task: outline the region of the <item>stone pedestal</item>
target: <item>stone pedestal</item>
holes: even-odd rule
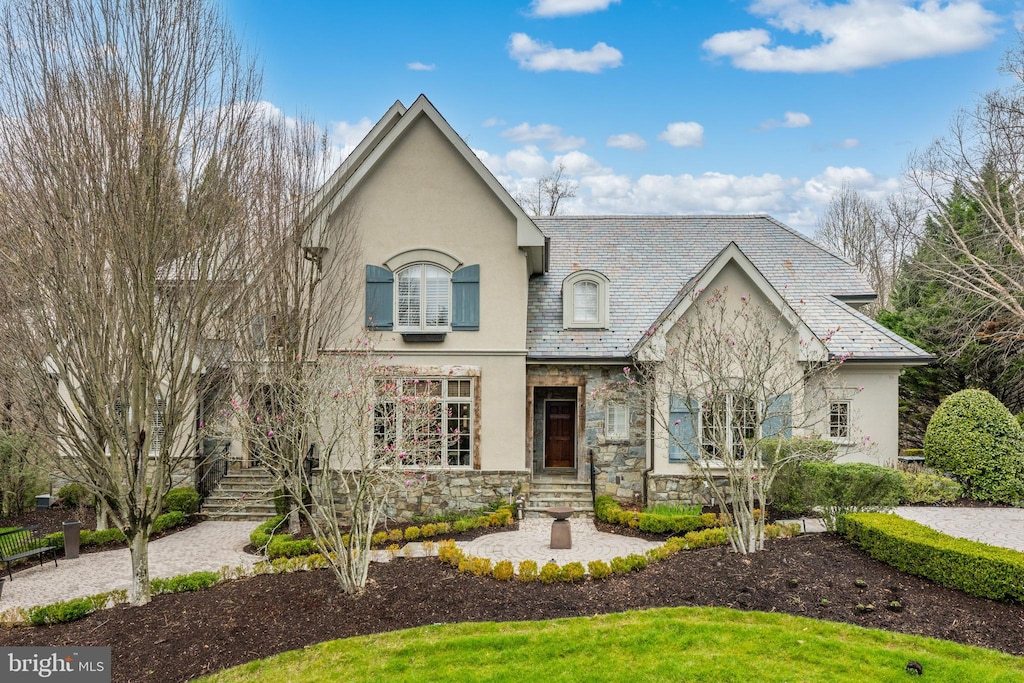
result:
[[[572,545],[571,530],[571,526],[569,520],[559,520],[555,519],[552,524],[550,542],[550,549],[571,549]]]
[[[572,545],[570,518],[574,511],[571,507],[553,507],[546,509],[546,513],[554,518],[551,529],[550,546],[551,549],[571,549]]]

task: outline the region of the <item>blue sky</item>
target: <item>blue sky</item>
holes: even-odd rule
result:
[[[768,213],[808,233],[831,193],[844,181],[873,196],[899,190],[908,155],[943,134],[958,107],[971,107],[981,93],[1011,83],[998,69],[1007,50],[1018,45],[1017,24],[1024,22],[1024,6],[1015,0],[754,0],[521,0],[376,1],[226,0],[227,17],[245,43],[259,54],[265,74],[265,99],[287,114],[308,113],[328,129],[341,157],[397,99],[408,105],[423,92],[511,191],[527,189],[560,162],[579,184],[578,197],[565,202],[564,213]]]

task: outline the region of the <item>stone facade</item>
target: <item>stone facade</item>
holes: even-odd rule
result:
[[[386,511],[389,519],[400,521],[410,521],[416,517],[425,517],[452,511],[465,512],[477,510],[497,501],[508,502],[510,498],[514,501],[519,494],[529,494],[529,473],[524,471],[500,471],[484,472],[472,470],[454,470],[450,471],[428,471],[424,481],[419,481],[400,492],[389,504]],[[347,502],[339,494],[336,498],[338,508],[343,509]]]
[[[578,479],[586,481],[589,477],[588,457],[593,453],[597,495],[609,495],[623,501],[639,500],[643,494],[643,475],[647,467],[644,411],[632,405],[625,391],[622,365],[532,365],[527,367],[528,383],[534,390],[533,411],[533,454],[534,472],[540,472],[543,465],[543,399],[553,397],[562,398],[565,383],[574,381],[583,385],[583,405],[578,406],[577,419],[582,420],[581,441],[578,445],[580,470]],[[608,438],[606,427],[606,410],[609,403],[625,404],[629,410],[627,438]],[[567,397],[574,396],[575,389],[570,389]]]

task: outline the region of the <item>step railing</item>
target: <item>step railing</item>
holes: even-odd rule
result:
[[[221,438],[205,438],[202,443],[202,449],[203,453],[195,473],[195,487],[200,497],[201,502],[206,500],[227,473],[229,464],[228,455],[231,443],[229,439]]]

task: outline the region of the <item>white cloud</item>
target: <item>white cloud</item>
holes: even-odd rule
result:
[[[605,146],[633,151],[642,151],[647,147],[647,143],[645,139],[636,133],[626,133],[609,136]]]
[[[539,124],[532,127],[527,121],[502,132],[502,137],[517,143],[525,143],[542,142],[548,148],[557,152],[566,151],[579,148],[585,144],[585,139],[580,137],[563,135],[560,127],[549,124]]]
[[[805,0],[756,0],[751,7],[751,13],[764,17],[769,25],[788,33],[820,36],[820,42],[809,47],[772,46],[773,36],[768,30],[757,28],[714,34],[702,44],[710,57],[728,57],[735,67],[751,71],[810,72],[848,71],[908,60],[962,52],[979,48],[991,42],[997,33],[998,15],[984,8],[979,0],[852,0],[830,4]]]
[[[797,128],[810,126],[812,122],[810,117],[806,114],[801,112],[786,111],[784,115],[784,119],[780,121],[772,119],[763,122],[759,127],[760,130],[769,130],[780,127],[787,128]]]
[[[509,171],[526,178],[538,178],[550,172],[552,168],[550,163],[536,146],[528,145],[523,148],[510,151],[504,158],[504,167]]]
[[[668,124],[667,129],[658,135],[658,139],[668,143],[672,146],[681,148],[690,147],[702,147],[704,143],[704,131],[703,126],[695,122],[675,122]]]
[[[552,161],[551,168],[556,168],[561,164],[564,168],[564,172],[570,176],[587,176],[599,174],[605,174],[610,171],[602,166],[598,160],[591,156],[579,151],[571,151],[566,154],[557,156]]]
[[[850,149],[859,147],[861,143],[858,139],[854,138],[847,138],[838,142],[835,146],[842,149]]]
[[[542,43],[534,40],[524,33],[513,33],[510,37],[508,45],[509,55],[518,62],[520,68],[540,72],[555,70],[560,71],[573,71],[589,73],[598,73],[605,69],[619,67],[622,62],[622,52],[602,42],[597,43],[589,50],[581,51],[565,48],[557,48],[549,43]]]
[[[845,166],[841,167],[828,166],[822,172],[806,181],[800,191],[794,194],[797,199],[819,207],[824,207],[835,193],[842,188],[844,184],[870,198],[883,199],[885,195],[900,190],[899,179],[878,177],[866,168]]]
[[[577,15],[606,10],[612,3],[618,4],[621,0],[533,0],[530,6],[529,15],[537,17],[556,17]]]
[[[491,117],[483,121],[481,125],[484,127],[493,127],[506,124],[505,120],[495,117]]]
[[[415,71],[433,71],[437,68],[435,64],[426,64],[418,61],[416,62],[412,62],[407,64],[407,69]]]
[[[332,155],[337,163],[343,161],[355,148],[369,132],[373,126],[373,122],[368,118],[364,117],[354,124],[345,121],[331,122],[328,129],[328,141],[332,148]]]

